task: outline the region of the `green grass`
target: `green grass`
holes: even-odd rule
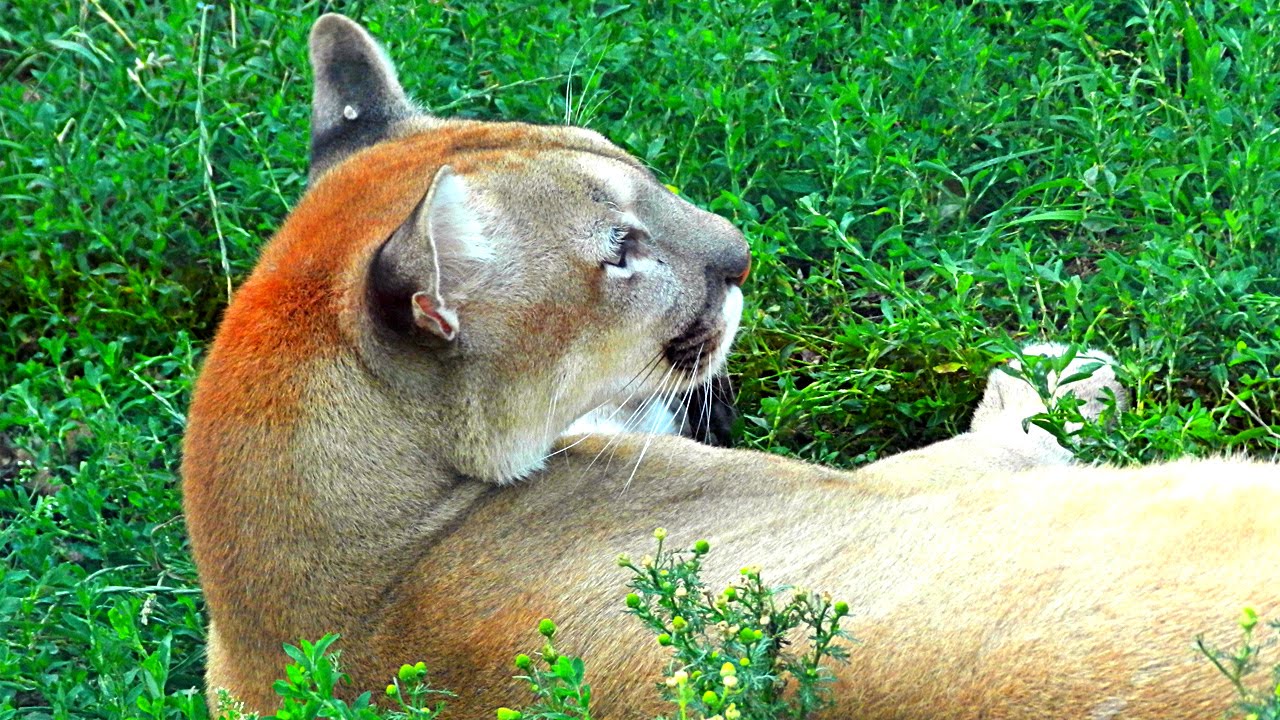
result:
[[[457,116],[585,123],[628,148],[694,201],[732,218],[749,236],[756,255],[743,337],[731,362],[744,412],[742,443],[847,467],[963,429],[987,370],[1023,339],[1056,338],[1113,350],[1136,400],[1092,456],[1121,462],[1227,451],[1269,456],[1280,450],[1280,127],[1280,12],[1269,2],[1223,3],[900,2],[468,3],[230,3],[0,0],[0,644],[0,718],[201,717],[202,617],[175,489],[189,384],[228,294],[304,187],[309,85],[304,42],[311,21],[324,9],[342,10],[366,22],[399,62],[404,83],[425,106]]]

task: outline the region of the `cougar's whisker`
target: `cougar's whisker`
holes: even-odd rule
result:
[[[648,435],[630,475],[620,491],[620,494],[624,493],[630,486],[652,443],[654,434],[648,434]],[[696,378],[701,356],[701,349],[700,347],[698,353],[695,359],[694,368],[691,376]],[[684,397],[682,404],[688,402],[688,399],[695,385],[690,383],[684,392]],[[669,406],[674,399],[678,390],[678,386],[673,386],[673,390],[665,402]]]

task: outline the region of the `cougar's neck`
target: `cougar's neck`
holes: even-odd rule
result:
[[[376,413],[395,418],[406,428],[414,428],[409,439],[419,449],[423,460],[442,473],[458,475],[499,486],[525,479],[542,468],[556,440],[580,414],[583,401],[576,389],[584,381],[571,372],[540,366],[526,372],[513,371],[509,359],[474,356],[463,357],[433,348],[421,348],[373,337],[361,343],[360,364],[366,382],[374,389],[383,408]],[[561,382],[549,384],[548,378],[561,378]]]

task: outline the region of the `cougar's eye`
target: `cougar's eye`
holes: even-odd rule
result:
[[[635,252],[639,245],[644,239],[644,231],[637,228],[622,228],[614,228],[613,234],[614,256],[604,261],[604,265],[622,269],[627,269],[629,255]]]

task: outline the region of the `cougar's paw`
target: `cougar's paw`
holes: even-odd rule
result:
[[[1097,418],[1109,402],[1108,396],[1113,393],[1118,410],[1127,408],[1127,393],[1116,377],[1115,369],[1116,361],[1112,356],[1099,350],[1085,349],[1080,351],[1061,373],[1051,373],[1048,380],[1053,397],[1060,398],[1071,392],[1084,403],[1080,409],[1083,416],[1090,419]],[[971,432],[978,432],[988,429],[1006,429],[1010,422],[1021,424],[1023,419],[1045,411],[1045,406],[1035,389],[1024,380],[997,368],[990,373],[986,390],[971,422]],[[1023,354],[1050,357],[1060,356],[1067,351],[1066,346],[1056,343],[1038,343],[1023,347]],[[1094,365],[1098,365],[1087,378],[1061,383],[1058,379],[1068,379]],[[1009,363],[1012,369],[1021,369],[1021,363],[1015,359]]]

